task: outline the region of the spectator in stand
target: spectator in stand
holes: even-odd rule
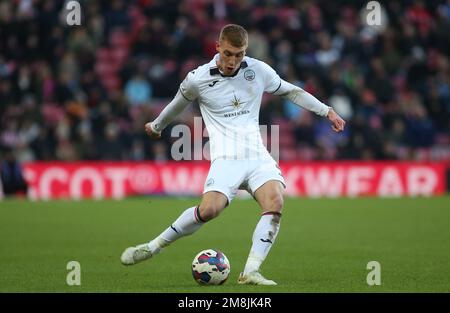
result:
[[[15,158],[13,151],[9,149],[4,149],[4,157],[0,161],[0,170],[1,184],[3,187],[3,195],[7,196],[16,195],[26,195],[28,188],[27,184],[24,178],[21,165]]]
[[[125,87],[125,94],[127,99],[132,106],[144,105],[149,103],[152,96],[152,89],[150,85],[146,79],[141,75],[136,75],[128,81]]]

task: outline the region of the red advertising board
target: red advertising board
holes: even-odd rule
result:
[[[169,162],[165,163],[145,162],[79,162],[73,163],[53,162],[49,163],[39,162],[24,164],[24,172],[30,187],[29,197],[33,199],[43,199],[66,198],[72,199],[93,198],[99,199],[108,198],[119,199],[129,195],[150,194],[185,195],[201,195],[205,179],[209,169],[209,162],[193,161],[189,162]],[[445,164],[441,163],[387,162],[337,162],[321,163],[279,162],[287,184],[286,195],[293,196],[322,197],[335,197],[380,196],[384,197],[403,196],[429,196],[441,194],[446,191]]]

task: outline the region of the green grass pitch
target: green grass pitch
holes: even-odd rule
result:
[[[431,198],[378,199],[374,198],[344,199],[286,199],[279,236],[261,270],[264,275],[278,282],[279,286],[240,286],[236,280],[245,263],[250,246],[252,233],[259,218],[259,208],[254,200],[236,200],[216,219],[208,223],[193,235],[179,240],[153,259],[130,267],[121,266],[119,258],[124,248],[148,241],[172,223],[185,208],[196,205],[199,199],[151,198],[132,198],[121,201],[65,201],[31,202],[24,200],[7,200],[0,203],[0,292],[155,292],[160,293],[233,292],[450,292],[450,196]],[[200,286],[193,280],[190,268],[193,257],[200,251],[209,248],[221,249],[231,262],[231,276],[223,286]],[[81,266],[81,286],[66,285],[67,263],[72,260],[78,261]],[[368,261],[378,261],[381,266],[381,286],[367,286],[366,277],[370,271],[366,268]]]

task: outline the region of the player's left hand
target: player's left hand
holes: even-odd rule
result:
[[[344,130],[345,124],[346,122],[331,108],[330,108],[327,116],[328,120],[332,123],[332,129],[336,132],[341,132]]]
[[[153,127],[151,122],[149,122],[145,124],[145,130],[148,136],[153,139],[157,139],[161,138],[161,132],[159,132],[155,131]]]

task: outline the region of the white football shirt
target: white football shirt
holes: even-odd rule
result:
[[[242,159],[248,159],[263,160],[271,157],[263,143],[259,127],[259,113],[263,92],[274,93],[281,87],[281,78],[270,66],[263,62],[246,56],[241,63],[239,70],[232,76],[222,76],[216,64],[219,53],[210,62],[190,72],[180,86],[180,92],[186,100],[193,101],[197,99],[210,139],[210,148],[211,162],[218,158],[237,160]]]

